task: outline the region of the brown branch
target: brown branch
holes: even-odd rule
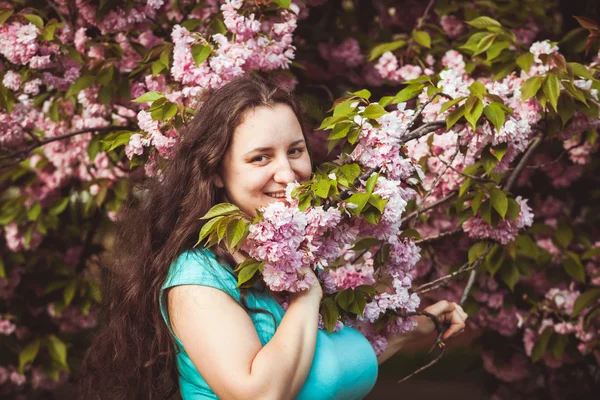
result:
[[[581,142],[569,147],[562,152],[561,153],[556,159],[552,161],[547,163],[537,164],[538,165],[525,166],[525,168],[534,169],[542,168],[553,165],[557,163],[561,160],[563,156],[570,152],[573,149],[582,146],[585,142],[585,140],[582,140]]]
[[[418,30],[420,29],[427,18],[430,11],[432,7],[435,2],[435,0],[430,0],[430,1],[425,10],[423,14],[418,20],[417,24],[413,30],[413,32]],[[414,42],[412,35],[407,44],[407,49],[405,54],[405,58],[408,59],[410,55],[411,49]]]
[[[541,143],[541,137],[537,136],[531,143],[528,149],[519,162],[517,166],[509,178],[509,179],[504,187],[504,191],[510,191],[515,182],[525,166],[527,162],[532,155],[534,151]]]
[[[457,191],[453,191],[443,198],[438,200],[431,204],[426,207],[422,208],[421,213],[425,213],[431,209],[436,207],[452,199],[457,193]],[[409,214],[400,220],[401,225],[418,214],[417,211],[414,211]]]
[[[440,234],[422,239],[414,242],[416,244],[423,244],[432,242],[448,236],[451,236],[462,231],[462,227],[460,227],[453,230],[440,233]]]
[[[131,127],[123,126],[107,126],[105,127],[87,128],[75,131],[62,135],[39,141],[37,143],[26,148],[9,154],[0,156],[0,160],[14,158],[23,158],[32,151],[49,143],[65,139],[76,136],[82,134],[93,132],[106,132],[129,129]]]
[[[419,138],[446,126],[446,120],[440,120],[428,122],[422,125],[418,128],[404,136],[400,140],[400,144],[404,144],[411,140]]]
[[[459,304],[462,306],[468,297],[470,291],[475,280],[477,270],[473,269],[472,269],[470,274],[469,277],[467,284],[464,289]]]
[[[38,144],[42,143],[41,142],[41,141],[33,132],[26,130],[24,130],[27,135],[32,138],[32,140]]]
[[[453,100],[454,99],[450,96],[440,91],[433,94],[428,100],[424,102],[416,112],[414,116],[407,126],[406,129],[407,131],[412,128],[412,127],[418,118],[422,113],[427,105],[434,101],[436,97],[440,96],[445,98],[449,100]]]
[[[431,194],[443,176],[447,171],[456,158],[460,151],[459,140],[460,142],[460,136],[457,136],[457,146],[456,150],[452,156],[450,161],[444,170],[438,175],[428,191],[423,198],[421,203],[416,211],[416,216],[414,221],[413,219],[413,227],[416,220],[417,220],[419,215],[421,211],[422,206],[426,200]]]

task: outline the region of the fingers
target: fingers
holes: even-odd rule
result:
[[[437,317],[441,317],[442,315],[443,314],[448,313],[454,311],[456,307],[456,303],[449,302],[445,300],[442,300],[426,308],[425,311],[429,312]]]
[[[450,314],[446,313],[447,318],[450,320],[450,326],[443,335],[441,339],[446,340],[449,338],[460,334],[464,331],[465,327],[465,321],[468,316],[464,311],[460,305],[454,303],[454,310]]]

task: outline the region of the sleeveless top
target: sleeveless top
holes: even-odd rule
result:
[[[372,346],[357,329],[345,327],[331,334],[322,330],[318,330],[314,358],[309,374],[296,400],[361,400],[374,386],[378,371],[378,361]],[[183,345],[172,331],[167,312],[165,290],[178,285],[201,285],[216,288],[228,294],[240,304],[240,291],[236,288],[237,280],[229,266],[219,263],[212,251],[205,249],[187,250],[170,266],[170,270],[161,290],[160,301],[161,313],[175,340],[178,352],[176,359],[179,375],[180,390],[183,400],[219,399],[194,366]],[[272,337],[285,312],[284,310],[268,291],[251,290],[247,292],[246,303],[249,308],[258,308],[269,311],[276,319],[265,313],[250,312],[249,315],[256,329],[259,338],[263,347]]]

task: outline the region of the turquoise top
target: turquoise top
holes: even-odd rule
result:
[[[296,400],[358,400],[366,396],[373,387],[377,378],[378,368],[377,358],[371,345],[361,333],[354,328],[344,327],[340,331],[330,334],[322,330],[318,330],[314,359],[308,376]],[[236,278],[232,275],[230,266],[219,264],[211,250],[187,250],[171,265],[169,273],[161,291],[160,302],[161,312],[170,330],[171,329],[163,297],[163,290],[174,286],[194,284],[213,287],[223,291],[231,296],[240,304],[240,291],[236,287]],[[267,314],[261,313],[249,313],[263,347],[273,336],[277,326],[281,321],[285,311],[267,291],[251,290],[246,297],[247,307],[264,309],[272,313],[276,321]],[[177,345],[180,351],[176,357],[179,374],[180,389],[183,400],[219,399],[196,369],[185,350],[183,345],[171,330]]]

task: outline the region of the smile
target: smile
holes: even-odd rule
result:
[[[279,192],[265,193],[267,196],[278,199],[284,199],[286,196],[285,192],[281,191],[283,192]]]

